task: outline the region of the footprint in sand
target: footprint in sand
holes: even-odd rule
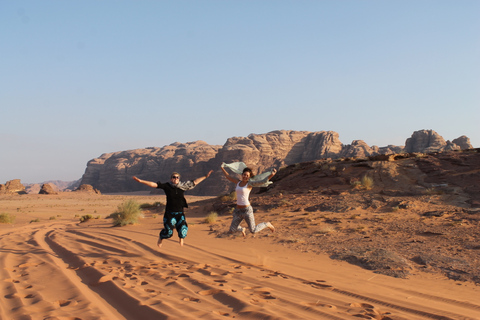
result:
[[[350,307],[361,308],[367,308],[371,309],[376,308],[373,305],[364,303],[352,303],[351,302]]]
[[[191,297],[186,297],[181,300],[185,301],[198,302],[196,303],[200,302],[200,299]]]
[[[221,283],[226,283],[229,281],[223,280],[214,280],[214,282]]]
[[[55,302],[54,303],[54,304],[60,306],[58,307],[74,306],[78,304],[77,301],[65,300],[60,300]]]
[[[333,290],[333,286],[325,284],[318,283],[319,280],[317,280],[317,282],[306,281],[302,283],[312,286],[313,288],[322,289],[328,289]]]
[[[262,299],[269,299],[267,300],[273,299],[277,299],[271,293],[271,289],[269,288],[263,288],[259,287],[261,288],[256,288],[253,290],[255,295],[256,295]]]
[[[337,307],[333,305],[321,303],[320,300],[318,300],[314,303],[306,303],[306,305],[311,306],[316,306],[323,307],[328,309],[335,310],[337,309]]]
[[[222,291],[218,289],[211,289],[209,290],[204,290],[197,293],[204,296],[210,295],[213,295],[218,293]]]

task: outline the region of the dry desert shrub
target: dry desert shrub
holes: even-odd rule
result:
[[[140,208],[143,209],[149,209],[159,207],[161,207],[165,205],[161,202],[157,202],[159,201],[152,203],[153,204],[148,203],[144,203],[140,205]]]
[[[211,211],[213,212],[211,212],[206,216],[205,221],[208,224],[214,224],[217,220],[218,216],[217,212]]]
[[[7,223],[9,224],[14,223],[16,217],[8,213],[1,213],[0,216],[0,223]]]
[[[222,202],[224,202],[236,200],[236,192],[234,191],[226,195],[224,195],[219,197]]]
[[[335,232],[335,228],[327,225],[328,226],[323,226],[315,232],[318,235],[324,235]]]
[[[362,177],[361,182],[362,187],[366,189],[367,190],[371,190],[373,188],[374,184],[373,178],[369,176],[366,175]]]
[[[85,222],[91,219],[99,219],[100,217],[101,216],[93,217],[93,215],[89,214],[85,215],[84,214],[81,218],[80,216],[80,222]]]
[[[361,189],[370,190],[373,188],[374,184],[373,178],[367,175],[364,175],[360,180],[356,180],[351,182],[351,185],[355,188]]]
[[[117,211],[109,216],[114,219],[113,224],[116,226],[123,226],[137,223],[139,219],[143,216],[141,210],[140,206],[138,202],[134,200],[126,200],[118,206]]]

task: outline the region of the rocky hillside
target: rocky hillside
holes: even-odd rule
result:
[[[403,278],[419,272],[441,273],[450,279],[480,283],[480,177],[480,148],[461,151],[449,151],[438,153],[411,153],[363,158],[345,158],[333,160],[320,160],[298,163],[281,168],[272,180],[273,184],[267,188],[255,188],[251,198],[257,221],[270,221],[276,228],[275,234],[264,233],[257,236],[303,251],[328,254],[333,258],[347,261],[382,274]],[[217,197],[211,209],[224,218],[210,228],[219,237],[226,237],[235,201],[226,197]]]
[[[181,172],[183,179],[194,179],[205,174],[210,170],[215,170],[214,174],[197,188],[188,193],[192,195],[217,195],[229,192],[231,187],[218,169],[223,162],[243,161],[260,173],[272,167],[281,168],[292,164],[322,159],[333,159],[357,157],[367,157],[385,154],[397,154],[403,152],[439,152],[472,148],[468,138],[463,136],[451,141],[446,141],[433,130],[423,130],[414,132],[406,141],[405,146],[394,146],[390,145],[385,147],[369,146],[362,140],[356,140],[346,146],[340,141],[338,133],[331,131],[310,132],[281,130],[262,134],[251,134],[247,137],[230,137],[223,146],[208,144],[202,141],[183,143],[175,143],[160,148],[155,147],[104,154],[88,162],[86,170],[81,180],[81,184],[88,184],[104,193],[111,193],[150,190],[132,180],[133,176],[152,181],[168,181],[172,171]]]

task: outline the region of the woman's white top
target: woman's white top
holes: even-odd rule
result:
[[[246,206],[250,206],[249,197],[249,193],[250,195],[251,188],[249,188],[249,184],[248,183],[243,187],[240,186],[241,180],[236,186],[236,190],[235,188],[237,199],[237,205]]]

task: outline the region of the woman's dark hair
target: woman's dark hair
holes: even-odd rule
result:
[[[248,168],[244,168],[242,173],[249,172],[250,174],[250,178],[253,178],[254,176],[252,169],[251,169],[247,167]]]

